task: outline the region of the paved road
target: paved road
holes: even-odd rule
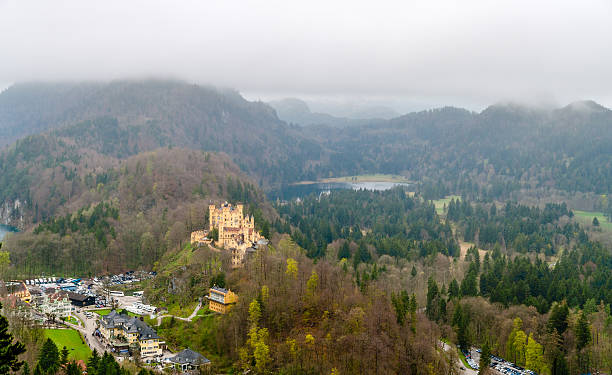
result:
[[[91,349],[96,349],[99,354],[103,354],[106,350],[104,344],[101,343],[98,338],[93,336],[93,333],[96,327],[96,318],[97,314],[93,313],[93,317],[90,319],[87,318],[83,312],[77,312],[73,315],[75,315],[83,322],[85,326],[77,326],[71,325],[72,327],[81,331]]]
[[[466,367],[460,359],[459,360],[459,370],[461,375],[477,375],[478,371],[471,369]],[[441,342],[442,346],[445,351],[456,350],[456,348],[447,344],[443,342]]]

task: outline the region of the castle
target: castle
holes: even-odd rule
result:
[[[243,243],[255,243],[262,238],[254,228],[254,220],[253,216],[245,217],[243,213],[244,208],[243,204],[238,203],[235,207],[226,202],[218,208],[213,204],[209,205],[209,230],[211,231],[216,227],[218,231],[218,238],[217,245],[229,249],[237,247]]]
[[[208,234],[215,229],[218,231],[218,239],[214,245],[231,251],[232,255],[232,266],[237,267],[241,266],[247,253],[254,252],[256,247],[263,242],[267,242],[255,229],[253,216],[244,216],[244,208],[243,204],[237,204],[235,207],[226,202],[218,208],[213,204],[209,205],[209,231],[197,231],[192,233],[191,238],[192,243],[206,243]]]

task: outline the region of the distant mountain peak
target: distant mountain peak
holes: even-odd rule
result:
[[[566,111],[579,112],[600,112],[611,111],[609,109],[596,102],[592,100],[583,100],[579,101],[576,101],[569,104],[560,110]]]
[[[540,113],[549,112],[555,108],[549,104],[529,104],[517,101],[502,101],[491,105],[484,109],[481,113],[482,114],[494,112],[501,112],[512,113],[516,114],[521,113],[525,114],[532,113]]]
[[[277,110],[277,112],[290,112],[302,114],[311,114],[312,112],[306,102],[300,99],[294,98],[286,98],[278,100],[272,101],[267,103]]]

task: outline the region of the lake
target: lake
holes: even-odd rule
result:
[[[5,234],[11,232],[16,232],[18,231],[17,228],[11,226],[3,225],[5,224],[0,224],[0,241],[4,238]]]
[[[351,189],[356,190],[363,189],[367,190],[380,191],[388,190],[397,186],[410,187],[414,185],[407,183],[399,182],[377,181],[371,182],[326,182],[328,183],[319,182],[291,185],[287,185],[279,189],[271,191],[268,195],[271,200],[281,199],[282,200],[290,200],[303,197],[313,193],[318,193],[327,191]]]

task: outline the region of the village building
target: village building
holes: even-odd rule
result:
[[[23,302],[29,304],[31,301],[31,295],[26,286],[23,282],[19,281],[13,281],[11,282],[7,282],[5,285],[7,293],[7,296],[11,297],[15,297],[19,299]]]
[[[44,298],[44,294],[42,290],[39,286],[29,286],[28,290],[31,296],[31,304],[34,306],[40,306],[43,302]]]
[[[43,294],[41,303],[39,306],[39,310],[44,314],[48,316],[52,316],[58,318],[67,317],[71,316],[74,308],[68,296],[68,293],[64,291],[58,291],[52,288],[48,288]]]
[[[70,300],[73,305],[79,307],[83,307],[96,304],[95,303],[95,296],[82,294],[73,292],[68,292],[68,295]]]
[[[178,353],[173,357],[168,358],[166,361],[167,366],[172,368],[183,372],[188,371],[195,371],[199,370],[200,366],[208,365],[212,362],[200,354],[188,348]]]
[[[108,315],[100,317],[98,321],[100,335],[103,339],[115,352],[126,355],[130,353],[139,352],[142,359],[147,362],[153,360],[162,355],[164,343],[157,334],[155,330],[138,318],[129,316],[124,314],[120,314],[113,310]]]
[[[218,287],[219,286],[214,286],[209,290],[209,295],[206,297],[209,301],[209,309],[216,312],[223,314],[227,313],[233,304],[237,303],[238,299],[238,296],[230,290]]]

